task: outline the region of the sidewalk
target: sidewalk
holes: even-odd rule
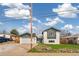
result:
[[[27,56],[79,56],[79,53],[26,53],[28,54],[24,54]]]

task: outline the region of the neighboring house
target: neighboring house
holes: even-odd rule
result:
[[[38,34],[40,35],[37,35],[37,43],[43,43],[43,41],[42,34]]]
[[[43,43],[48,44],[60,44],[60,30],[54,28],[50,28],[48,29],[47,29],[42,32],[43,36]]]
[[[29,33],[25,33],[21,35],[20,36],[20,44],[30,44],[31,42],[31,35]],[[36,34],[34,32],[32,35],[32,44],[33,44],[37,43]]]
[[[6,38],[10,38],[10,34],[6,34],[5,37]]]
[[[4,37],[4,34],[0,34],[0,37]]]
[[[79,44],[79,35],[73,35],[69,36],[61,37],[61,43],[64,44]]]
[[[10,34],[0,34],[0,37],[10,38]]]
[[[9,38],[7,39],[15,41],[19,42],[19,36],[12,34],[4,34],[0,33],[0,37]]]

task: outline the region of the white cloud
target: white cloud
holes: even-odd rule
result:
[[[30,23],[26,24],[28,25],[23,25],[24,28],[26,28],[30,30]],[[32,23],[32,26],[33,30],[37,30],[37,29]]]
[[[21,3],[1,3],[0,5],[10,7],[8,8],[13,8],[24,9],[29,9],[31,8],[27,5],[25,5]]]
[[[4,10],[6,11],[4,13],[6,17],[12,17],[18,19],[18,18],[21,19],[28,19],[30,14],[29,8],[30,9],[29,5],[25,5],[21,3],[3,3],[0,5],[10,7]]]
[[[72,4],[68,3],[64,3],[64,4],[58,6],[58,8],[54,8],[53,11],[54,12],[56,12],[59,16],[63,17],[72,18],[77,17],[77,13],[79,13],[79,9],[78,11],[77,7],[73,7]]]
[[[76,26],[77,29],[79,29],[79,26]]]
[[[28,19],[29,17],[29,11],[27,10],[21,9],[23,10],[19,10],[16,8],[12,9],[10,9],[5,11],[5,16],[8,17],[12,17],[18,19]]]
[[[42,21],[35,17],[32,18],[32,23],[35,22],[39,23],[40,24],[41,23],[42,25]],[[26,24],[26,20],[22,20],[24,21],[21,23]]]
[[[23,25],[23,26],[17,29],[20,34],[22,34],[26,32],[30,32],[30,23],[26,24],[28,25]],[[38,29],[37,28],[37,27],[32,24],[32,31],[36,30],[35,31]]]
[[[44,24],[44,25],[49,26],[53,26],[59,23],[64,23],[64,21],[63,21],[59,18],[58,17],[54,19],[49,18],[45,19],[49,22],[45,23]]]
[[[75,7],[79,8],[79,4],[78,6]]]
[[[42,23],[40,20],[35,17],[33,17],[33,21],[37,21],[38,23]]]
[[[71,24],[67,24],[63,27],[62,28],[62,29],[69,30],[73,29],[75,27]]]
[[[66,24],[65,26],[60,29],[66,29],[73,30],[71,29],[78,30],[79,28],[78,24],[77,26],[73,26],[72,24]]]
[[[28,30],[23,27],[21,27],[17,29],[20,35],[21,34],[22,34],[26,32]]]
[[[2,23],[4,22],[0,22],[0,25],[4,24]]]
[[[33,21],[37,21],[38,19],[35,17],[33,17]]]
[[[39,19],[38,22],[38,23],[42,23]]]
[[[74,34],[75,34],[79,33],[79,26],[78,25],[74,26],[71,24],[66,24],[65,26],[60,29],[65,30],[66,30]]]
[[[46,18],[46,22],[47,21],[49,22],[53,20],[50,18]]]

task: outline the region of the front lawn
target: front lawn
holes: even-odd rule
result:
[[[43,52],[56,53],[60,53],[61,52],[62,53],[66,53],[64,52],[69,53],[79,53],[79,45],[69,44],[38,44],[36,47],[32,48],[33,49],[28,52]]]

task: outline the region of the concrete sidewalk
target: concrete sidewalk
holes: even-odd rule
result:
[[[79,53],[26,53],[28,54],[24,54],[27,56],[79,56]]]

